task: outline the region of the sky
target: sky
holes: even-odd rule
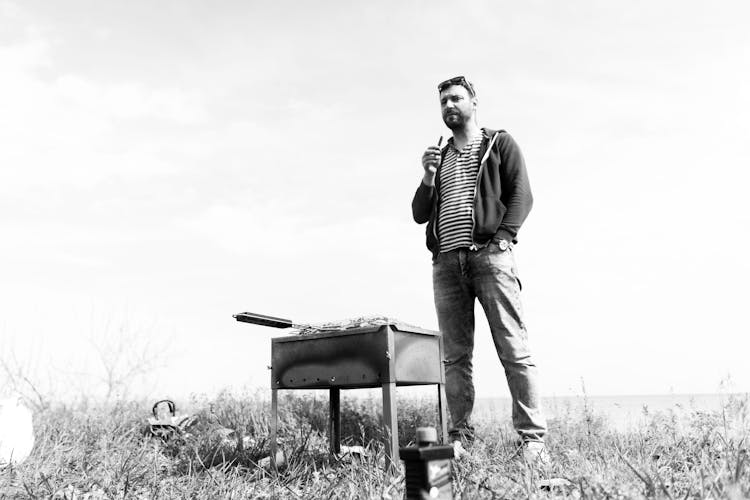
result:
[[[440,120],[436,83],[463,74],[478,88],[480,125],[508,130],[524,152],[535,201],[515,249],[530,340],[546,396],[750,391],[749,333],[746,311],[750,273],[750,204],[746,195],[750,149],[750,36],[745,23],[750,7],[744,2],[615,2],[399,1],[382,2],[0,1],[0,357],[55,395],[103,393],[107,365],[122,374],[145,357],[145,369],[127,376],[130,393],[155,398],[269,387],[270,340],[287,332],[234,322],[233,313],[248,311],[312,323],[381,314],[427,328],[437,329],[424,227],[413,222],[409,203],[421,177],[421,153],[449,133]],[[478,397],[506,397],[509,392],[482,313],[477,309],[475,372]]]

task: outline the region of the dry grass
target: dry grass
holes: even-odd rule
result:
[[[277,476],[257,465],[267,453],[269,404],[265,392],[238,396],[226,394],[191,402],[201,417],[193,436],[166,446],[143,436],[145,418],[151,409],[146,403],[124,402],[106,406],[59,406],[35,415],[37,443],[29,460],[0,472],[1,498],[115,499],[132,498],[402,498],[404,485],[402,473],[388,474],[383,467],[383,451],[379,443],[378,405],[375,399],[343,399],[342,428],[349,444],[364,444],[371,454],[362,458],[330,458],[327,453],[326,425],[327,401],[324,395],[282,396],[280,442],[287,455],[287,465]],[[456,462],[454,489],[460,498],[750,498],[750,458],[747,453],[750,436],[750,403],[746,397],[732,399],[720,413],[692,412],[679,418],[673,414],[649,416],[649,424],[633,432],[617,433],[608,426],[606,420],[587,410],[567,412],[552,419],[548,443],[553,462],[548,471],[534,469],[515,458],[515,437],[506,423],[487,419],[477,424],[480,439],[470,448],[471,456]],[[433,401],[413,399],[399,401],[401,443],[406,445],[417,425],[435,424]],[[224,426],[253,439],[245,446],[221,446],[213,429]],[[545,489],[543,481],[551,477],[568,479],[569,484]]]

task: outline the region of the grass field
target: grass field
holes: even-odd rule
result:
[[[342,498],[403,498],[403,469],[389,475],[383,467],[384,455],[379,442],[378,400],[371,398],[342,399],[342,431],[347,445],[365,445],[366,456],[330,458],[327,453],[327,398],[321,395],[281,396],[280,444],[286,455],[286,464],[277,475],[258,465],[268,453],[269,405],[266,392],[237,395],[223,394],[213,398],[198,398],[189,403],[198,418],[189,435],[165,445],[142,435],[151,406],[145,402],[122,402],[106,405],[59,405],[35,413],[36,445],[29,460],[0,471],[0,498],[108,499],[141,498]],[[487,417],[477,423],[479,439],[470,449],[470,455],[454,462],[454,490],[458,498],[750,498],[750,402],[746,396],[731,398],[720,413],[651,414],[642,428],[624,433],[613,431],[604,418],[585,409],[564,411],[550,419],[549,448],[553,462],[547,470],[530,467],[515,457],[515,437],[507,422]],[[435,424],[434,402],[420,398],[402,398],[398,405],[402,446],[408,444],[417,426]],[[550,478],[566,478],[565,485],[545,486]],[[228,437],[221,432],[227,428],[236,431]]]

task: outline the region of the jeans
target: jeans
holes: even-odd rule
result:
[[[475,297],[479,301],[486,314],[497,353],[504,369],[512,401],[512,423],[523,441],[542,441],[546,431],[546,421],[541,411],[537,383],[537,371],[529,350],[527,332],[523,321],[520,297],[521,284],[518,278],[512,248],[502,251],[496,243],[491,244],[476,251],[459,249],[439,254],[433,263],[433,284],[437,316],[444,343],[447,403],[452,419],[451,437],[473,440],[473,428],[470,421],[474,403],[473,367],[472,363],[474,342],[474,313]]]

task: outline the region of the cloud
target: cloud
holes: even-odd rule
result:
[[[163,122],[168,127],[182,127],[199,124],[208,118],[201,94],[195,91],[171,87],[152,88],[140,82],[107,83],[80,75],[63,72],[59,75],[53,63],[52,44],[39,30],[29,29],[22,39],[0,47],[0,66],[5,70],[0,83],[0,131],[4,146],[0,151],[0,193],[15,195],[26,189],[42,186],[65,186],[92,187],[114,175],[123,178],[147,178],[162,174],[175,172],[177,166],[169,164],[160,153],[166,148],[178,149],[181,139],[163,137]]]
[[[192,124],[199,123],[207,116],[199,94],[181,89],[170,88],[166,89],[151,89],[140,83],[134,82],[111,84],[100,84],[76,75],[65,75],[57,79],[50,90],[62,101],[66,101],[71,106],[91,112],[97,112],[111,119],[157,119],[166,120],[179,124]]]

